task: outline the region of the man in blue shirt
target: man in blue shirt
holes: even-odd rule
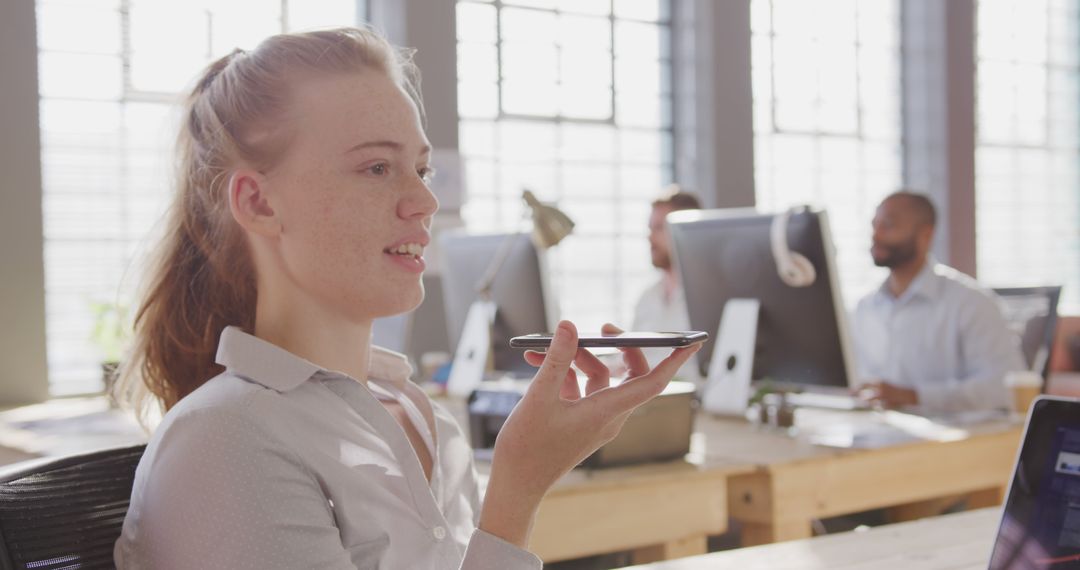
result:
[[[1003,379],[1008,372],[1025,369],[1018,339],[1009,329],[993,293],[979,285],[974,279],[934,260],[930,253],[936,222],[936,210],[927,196],[902,190],[883,199],[874,216],[871,255],[876,266],[887,267],[891,273],[879,289],[859,301],[854,317],[854,332],[859,376],[865,384],[859,393],[888,407],[911,407],[934,414],[1013,408],[1010,392]]]

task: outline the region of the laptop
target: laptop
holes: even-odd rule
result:
[[[1005,504],[989,565],[992,570],[1017,569],[1053,569],[1080,568],[1080,400],[1046,396],[1041,396],[1032,403]]]

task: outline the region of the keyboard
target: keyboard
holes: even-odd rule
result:
[[[802,392],[804,393],[787,393],[787,399],[793,406],[800,407],[815,408],[837,410],[868,410],[873,409],[872,405],[868,402],[851,395],[838,393]]]

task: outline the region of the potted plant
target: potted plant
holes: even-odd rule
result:
[[[774,387],[770,379],[764,378],[758,385],[754,393],[748,400],[748,408],[750,417],[757,423],[768,426],[769,422],[768,406],[766,404],[767,397],[775,392]]]
[[[113,302],[92,302],[92,308],[95,318],[93,327],[91,331],[91,341],[97,348],[101,362],[103,384],[105,393],[110,394],[116,379],[118,370],[124,350],[130,337],[130,328],[127,316],[128,312],[126,305]]]
[[[765,378],[759,384],[757,389],[748,402],[748,406],[752,414],[760,424],[784,428],[794,427],[794,409],[787,397],[787,391],[774,385],[770,378]]]

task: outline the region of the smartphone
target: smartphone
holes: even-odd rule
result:
[[[654,332],[634,331],[613,335],[595,334],[585,333],[579,334],[578,347],[683,347],[702,342],[709,338],[708,333],[699,331],[667,332]],[[509,346],[515,348],[535,349],[549,347],[553,337],[552,333],[539,333],[514,337],[510,339]]]

